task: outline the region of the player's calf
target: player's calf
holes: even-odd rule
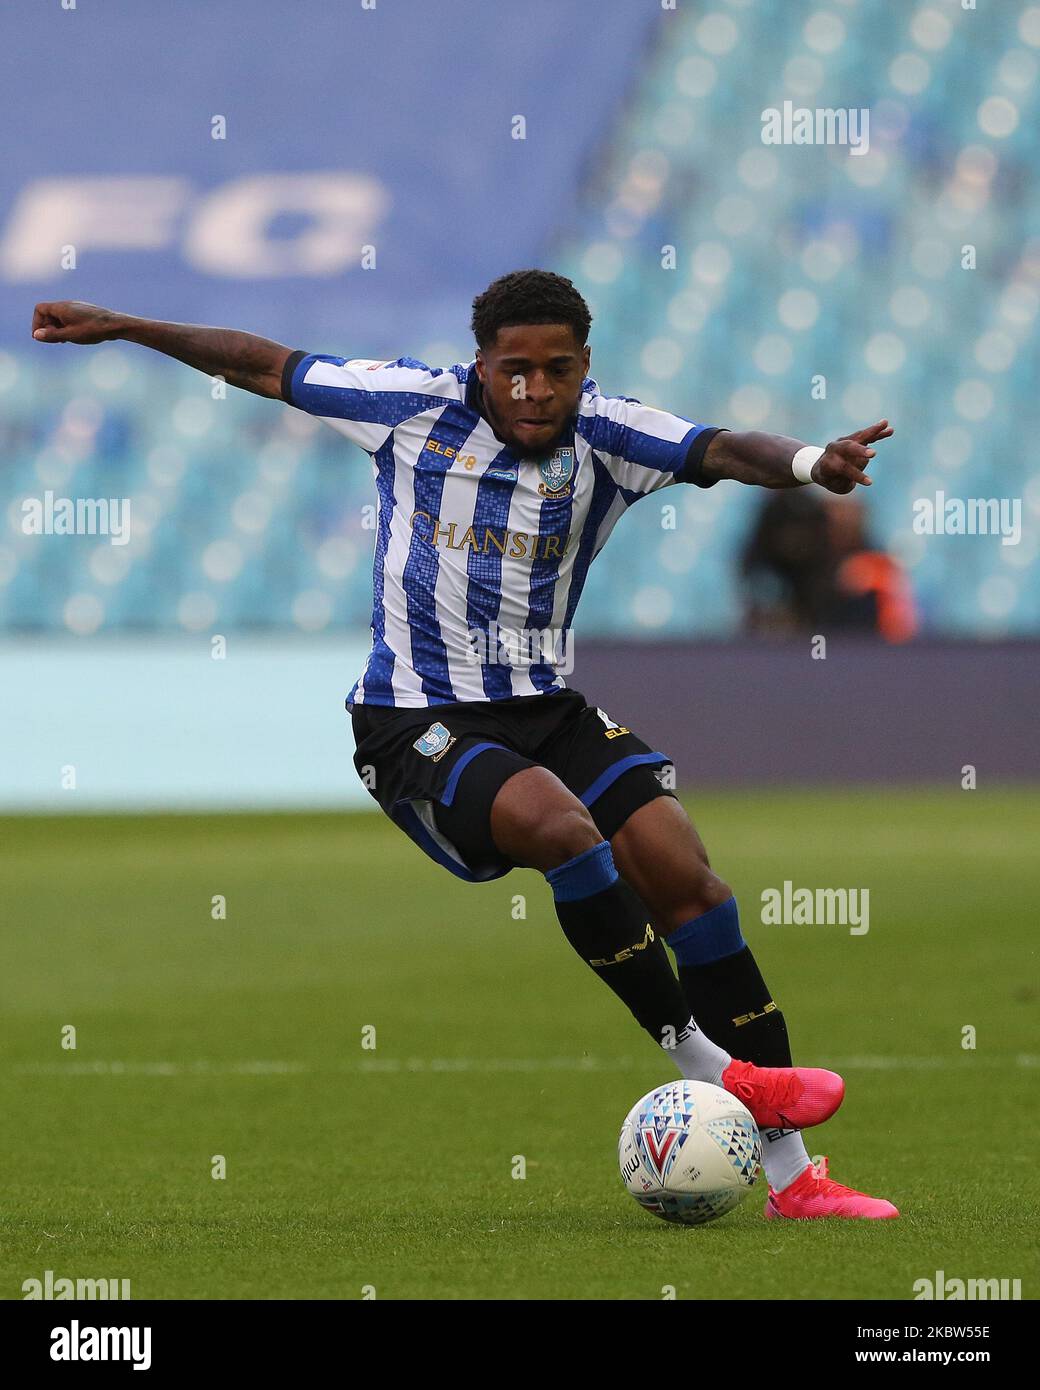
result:
[[[639,1023],[669,1054],[684,1077],[718,1084],[731,1058],[696,1026],[661,941],[647,919],[643,904],[616,871],[608,841],[603,841],[545,874],[553,893],[557,915],[569,943],[627,1007]]]
[[[615,834],[613,843],[620,870],[644,900],[667,933],[666,940],[675,957],[679,977],[688,1005],[699,1024],[731,1055],[767,1067],[791,1067],[792,1061],[786,1024],[741,933],[737,902],[728,884],[712,871],[703,843],[680,803],[672,797],[654,800],[635,812]]]
[[[793,1180],[810,1161],[798,1129],[821,1123],[839,1106],[845,1089],[839,1076],[817,1069],[794,1069],[786,1023],[741,933],[737,902],[727,884],[712,872],[703,842],[677,799],[664,798],[652,801],[629,817],[613,838],[620,870],[644,895],[656,917],[668,929],[667,942],[674,953],[681,986],[692,1015],[720,1047],[736,1059],[722,1082],[745,1102],[763,1128],[763,1164],[770,1180],[778,1188]]]
[[[711,867],[704,844],[679,801],[673,797],[662,797],[646,803],[628,817],[612,837],[612,848],[619,870],[652,912],[662,934],[667,938],[685,923],[703,916],[732,897],[732,889]]]

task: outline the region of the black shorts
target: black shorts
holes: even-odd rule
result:
[[[490,808],[504,781],[522,769],[539,764],[554,773],[588,809],[604,838],[609,840],[637,808],[661,795],[673,795],[674,769],[667,754],[652,750],[627,727],[588,703],[580,692],[570,688],[545,694],[402,709],[360,704],[350,706],[356,745],[354,764],[364,784],[385,812],[435,861],[467,881],[481,882],[500,877],[516,866],[495,845],[490,832]]]

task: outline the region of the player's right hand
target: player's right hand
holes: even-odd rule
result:
[[[892,436],[894,431],[886,419],[831,442],[812,468],[812,479],[835,494],[845,495],[853,491],[857,485],[870,486],[873,480],[864,472],[877,450],[867,446]]]
[[[126,318],[107,309],[80,301],[39,302],[35,307],[31,335],[38,341],[56,343],[94,344],[118,338]]]

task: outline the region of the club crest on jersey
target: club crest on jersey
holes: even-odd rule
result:
[[[539,484],[538,490],[541,495],[548,498],[557,498],[569,496],[575,464],[574,450],[571,446],[557,449],[548,459],[539,462],[539,472],[543,481]]]
[[[413,742],[413,747],[422,754],[429,757],[434,761],[438,760],[456,740],[442,723],[434,722],[425,733]]]

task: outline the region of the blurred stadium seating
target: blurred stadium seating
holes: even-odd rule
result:
[[[566,159],[581,198],[540,200],[533,236],[538,261],[573,276],[593,307],[593,374],[606,394],[628,394],[711,423],[824,439],[888,415],[897,426],[869,498],[874,535],[908,567],[926,633],[1012,636],[1040,631],[1040,475],[1036,474],[1040,205],[1036,182],[1040,7],[996,6],[984,22],[957,4],[794,3],[790,0],[718,0],[660,16],[649,48],[634,43],[623,97],[591,145],[576,139]],[[291,410],[235,392],[214,401],[209,380],[123,344],[56,352],[26,343],[0,352],[0,626],[8,632],[364,628],[370,615],[373,486],[367,459],[338,436]],[[662,529],[657,498],[635,508],[590,576],[579,621],[588,634],[727,636],[740,625],[736,558],[750,522],[751,492],[728,486],[662,495],[680,510],[676,530]],[[88,536],[61,545],[22,533],[22,500],[51,488],[56,495],[132,498],[134,544],[122,547]],[[941,490],[964,497],[1021,497],[1025,523],[1019,545],[973,536],[930,545],[912,531],[912,500]],[[414,340],[406,294],[377,342],[333,342],[303,297],[291,347],[362,354],[402,352],[437,362],[470,359],[462,291],[451,325],[439,339]],[[870,108],[870,153],[763,145],[760,112],[783,103]],[[354,278],[320,283],[320,294],[350,300],[367,292]],[[26,331],[32,300],[58,288],[17,285]],[[508,196],[511,161],[502,158],[488,200]],[[262,280],[247,327],[265,332]],[[961,247],[977,247],[977,269],[961,269]],[[675,269],[662,269],[662,247],[675,247]],[[826,378],[826,399],[811,396],[815,377]]]
[[[595,373],[608,390],[620,390],[713,422],[820,440],[888,415],[899,432],[875,465],[881,484],[869,494],[873,529],[909,569],[926,630],[954,634],[1035,632],[1040,624],[1040,592],[1035,519],[1040,512],[1040,483],[1026,439],[1035,438],[1040,249],[1036,179],[1040,10],[1004,6],[998,23],[980,25],[956,4],[796,6],[777,0],[687,10],[648,66],[601,173],[592,181],[559,265],[586,290],[594,313]],[[625,564],[611,572],[609,558],[591,573],[583,613],[603,630],[612,616],[672,633],[729,633],[740,618],[733,556],[755,499],[746,492],[721,488],[684,498],[680,531],[661,533],[657,515],[632,513]],[[912,500],[943,489],[951,495],[1019,497],[1033,524],[1016,547],[973,536],[930,545],[912,532]],[[852,157],[844,148],[768,148],[752,139],[759,111],[787,98],[800,105],[868,107],[871,115],[871,153]],[[659,255],[666,244],[679,250],[677,271],[661,272]],[[960,269],[960,247],[978,247],[978,269]],[[815,375],[827,377],[827,400],[809,396]]]

